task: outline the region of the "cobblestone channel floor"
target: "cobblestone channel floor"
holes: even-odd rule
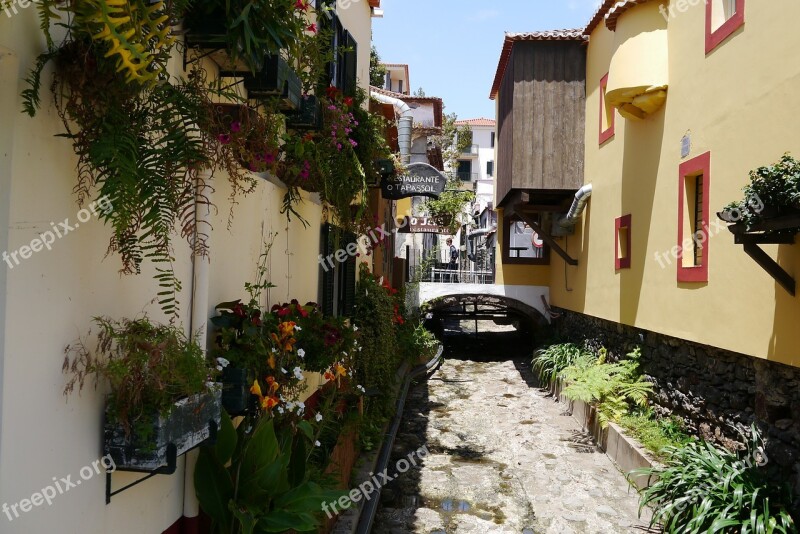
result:
[[[430,453],[423,461],[387,485],[381,497],[381,508],[372,531],[376,534],[559,533],[595,533],[646,532],[646,521],[637,518],[637,496],[609,458],[595,448],[576,420],[565,414],[566,405],[556,402],[533,385],[529,359],[497,362],[480,362],[465,360],[447,360],[430,381],[417,384],[410,392],[390,468],[421,446],[427,445]]]

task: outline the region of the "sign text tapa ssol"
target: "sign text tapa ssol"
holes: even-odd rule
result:
[[[407,166],[407,172],[401,175],[393,176],[386,176],[381,180],[382,197],[389,200],[395,200],[417,196],[426,196],[437,199],[445,190],[447,181],[446,177],[437,169],[426,163],[412,163]]]

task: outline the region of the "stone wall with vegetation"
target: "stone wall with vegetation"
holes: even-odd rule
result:
[[[767,456],[770,462],[774,462],[793,474],[796,489],[800,490],[800,369],[739,354],[561,309],[556,309],[560,316],[552,322],[560,338],[580,344],[586,342],[591,349],[607,348],[611,359],[617,358],[637,346],[642,346],[642,370],[655,384],[657,408],[662,414],[673,414],[682,418],[691,432],[731,448],[737,448],[743,443],[739,431],[745,431],[754,420],[768,432]]]

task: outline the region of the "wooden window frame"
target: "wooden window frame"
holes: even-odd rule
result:
[[[609,119],[606,101],[606,89],[607,87],[609,74],[607,73],[601,78],[599,87],[600,93],[599,126],[599,144],[602,145],[615,136],[615,110],[612,110]],[[608,128],[604,130],[603,128],[604,120],[608,120],[609,124]]]
[[[516,222],[521,220],[513,216],[507,217],[503,216],[503,232],[502,255],[502,263],[514,265],[550,265],[551,249],[546,243],[544,246],[544,253],[542,258],[522,258],[510,256],[510,228],[512,220]]]
[[[615,219],[615,270],[631,269],[631,259],[632,255],[631,242],[632,242],[631,235],[632,230],[631,226],[632,220],[632,215],[630,214]],[[620,241],[620,234],[623,228],[626,230],[626,242],[625,247],[626,253],[625,257],[620,257],[620,249],[619,245]]]
[[[736,0],[736,13],[715,30],[712,29],[713,25],[713,8],[714,0],[707,0],[706,5],[705,28],[705,53],[709,54],[731,36],[737,30],[745,24],[745,0]]]
[[[679,170],[678,205],[678,236],[677,246],[681,253],[677,259],[677,279],[679,283],[701,283],[708,282],[709,254],[710,237],[708,228],[710,223],[710,210],[711,156],[709,151],[680,165]],[[694,256],[694,251],[683,249],[684,241],[689,238],[684,234],[684,220],[686,179],[696,177],[702,175],[702,220],[696,224],[697,231],[702,232],[705,237],[702,250],[701,265],[697,266],[683,266],[683,256],[690,253]]]

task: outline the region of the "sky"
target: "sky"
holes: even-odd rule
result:
[[[409,64],[412,92],[422,87],[427,95],[441,97],[444,101],[446,113],[456,113],[459,119],[485,117],[494,118],[495,106],[488,96],[494,79],[504,39],[504,32],[522,32],[585,27],[600,2],[592,0],[382,0],[381,5],[385,12],[384,18],[373,18],[373,41],[383,62]]]

